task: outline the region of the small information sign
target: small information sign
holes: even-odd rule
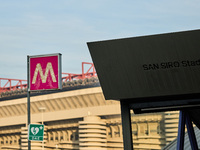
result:
[[[44,131],[44,125],[42,124],[30,124],[28,130],[28,140],[31,141],[43,141]]]

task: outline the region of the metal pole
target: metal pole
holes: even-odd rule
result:
[[[30,115],[30,96],[29,85],[30,87],[29,82],[29,56],[27,56],[27,112],[28,116],[27,123],[29,128],[29,126],[31,121],[29,120],[31,120]],[[28,140],[28,150],[31,150],[31,141]]]
[[[130,111],[129,106],[126,102],[120,101],[121,105],[121,116],[122,120],[123,136],[124,150],[133,150],[133,143],[132,136],[131,121]]]
[[[42,125],[43,123],[43,109],[42,111]]]
[[[30,93],[28,90],[27,95],[27,104],[28,108],[27,106],[28,118],[28,126],[29,128],[30,120]],[[28,150],[31,150],[31,141],[28,140]],[[27,136],[27,138],[28,138],[28,137]]]
[[[185,112],[181,110],[180,109],[179,116],[179,121],[178,130],[177,145],[177,150],[183,150],[184,146],[184,142],[185,128],[185,119],[186,121],[185,117],[186,119]]]
[[[43,138],[42,145],[42,150],[44,150],[44,140]],[[43,109],[42,111],[42,125],[43,123]]]
[[[188,113],[186,111],[186,125],[187,129],[190,142],[190,143],[192,150],[198,150],[198,147],[196,137],[194,131],[194,130],[191,119],[190,118]]]
[[[44,116],[43,115],[45,114],[43,114],[46,108],[44,107],[39,107],[40,112],[41,110],[41,115],[42,119],[41,117],[41,123],[44,124]],[[44,150],[44,140],[43,138],[42,145],[42,150]]]

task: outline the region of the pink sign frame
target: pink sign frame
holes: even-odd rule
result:
[[[28,86],[29,84],[28,89],[30,91],[51,90],[55,90],[62,89],[61,64],[61,54],[59,53],[55,54],[39,55],[32,56],[28,56]]]

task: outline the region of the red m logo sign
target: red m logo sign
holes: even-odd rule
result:
[[[39,71],[40,78],[41,76],[42,83],[46,83],[47,78],[48,74],[49,70],[50,72],[50,74],[52,78],[53,83],[54,82],[56,82],[56,79],[52,65],[50,62],[48,62],[46,67],[45,74],[43,74],[42,68],[40,63],[37,64],[35,69],[34,74],[32,81],[32,84],[35,84],[36,82],[37,76]]]

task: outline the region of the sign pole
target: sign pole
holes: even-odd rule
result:
[[[124,103],[121,99],[120,103],[121,105],[121,116],[122,120],[123,136],[124,150],[133,150],[133,142],[132,135],[131,122],[131,118],[129,104],[128,105],[125,101]]]
[[[31,56],[27,56],[27,113],[28,139],[28,150],[31,150],[31,141],[43,141],[44,137],[44,125],[39,125],[39,126],[32,124],[31,124],[30,99],[30,95],[31,91],[50,90],[55,90],[62,89],[61,62],[61,56],[60,52],[55,54],[39,55]],[[42,149],[44,149],[44,142],[42,142]],[[42,124],[43,122],[43,111],[42,113]],[[47,69],[43,72],[44,67]],[[49,77],[51,80],[46,79]],[[35,86],[39,84],[41,86]]]
[[[27,94],[27,105],[28,107],[27,106],[28,116],[28,127],[30,124],[30,91],[28,91]],[[32,141],[28,140],[28,150],[31,150],[31,142]]]
[[[29,87],[30,89],[29,85],[30,87],[29,80],[30,82],[29,77],[29,56],[27,56],[27,115],[28,113],[27,118],[28,116],[27,121],[28,128],[30,124],[30,94]],[[28,150],[31,150],[31,142],[28,138]]]

